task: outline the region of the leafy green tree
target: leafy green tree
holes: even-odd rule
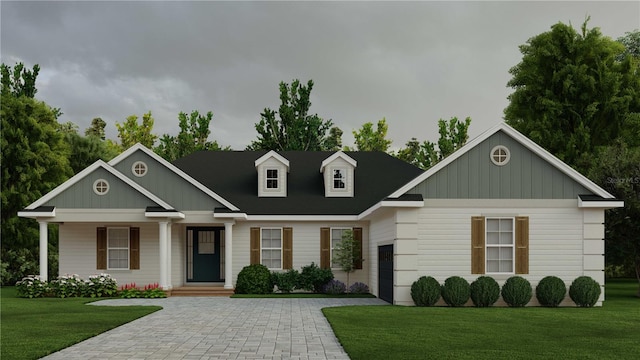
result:
[[[361,251],[359,242],[354,239],[353,232],[354,231],[348,230],[343,232],[341,241],[336,244],[334,250],[333,255],[334,257],[333,262],[339,266],[347,275],[347,288],[350,284],[350,274],[356,270],[356,264],[364,260],[361,257]]]
[[[79,134],[77,125],[70,122],[61,125],[61,132],[65,135],[65,139],[68,144],[70,149],[70,153],[68,157],[69,163],[75,174],[92,164],[99,159],[106,161],[110,160],[119,154],[119,149],[113,146],[107,141],[100,138],[99,135],[94,135],[94,133],[88,131],[84,132],[92,134],[84,137]]]
[[[448,122],[442,119],[438,120],[439,134],[440,136],[437,144],[430,141],[423,141],[421,144],[415,137],[407,142],[404,148],[400,149],[396,155],[400,159],[419,167],[425,170],[431,167],[464,145],[468,139],[468,129],[471,122],[471,118],[467,117],[464,122],[457,119],[457,117],[453,117]]]
[[[629,118],[629,114],[640,112],[640,86],[638,61],[631,56],[627,56],[621,61],[617,60],[626,49],[622,44],[602,35],[598,28],[587,29],[588,18],[583,24],[579,34],[572,26],[559,23],[552,26],[551,30],[529,39],[526,44],[520,46],[522,61],[509,70],[513,77],[507,85],[515,90],[508,98],[510,102],[505,111],[505,119],[512,126],[576,169],[586,172],[592,163],[590,157],[595,147],[607,145],[619,136]]]
[[[309,80],[306,86],[302,85],[298,79],[292,81],[291,85],[281,82],[279,86],[281,104],[277,112],[266,107],[261,114],[261,120],[255,124],[255,128],[258,133],[258,138],[247,147],[248,150],[274,150],[278,151],[295,150],[313,151],[326,150],[330,147],[335,145],[335,141],[326,135],[332,125],[332,121],[322,119],[317,114],[309,115],[309,109],[311,105],[310,94],[313,87],[313,81]]]
[[[26,248],[37,252],[39,234],[37,224],[32,220],[17,217],[17,212],[23,209],[72,175],[72,171],[68,161],[69,147],[65,141],[56,117],[57,113],[45,103],[33,98],[36,92],[35,79],[39,69],[37,65],[31,71],[25,70],[22,64],[18,64],[14,69],[2,63],[1,69],[2,77],[2,86],[0,106],[0,115],[2,127],[1,138],[1,146],[2,188],[1,192],[2,210],[1,215],[2,249],[3,255],[5,250]]]
[[[210,111],[205,115],[201,115],[196,109],[189,115],[182,112],[178,116],[180,131],[177,136],[163,135],[160,139],[160,144],[153,150],[158,154],[167,160],[172,161],[197,151],[204,150],[223,150],[216,141],[209,141],[208,138],[210,134],[210,123],[214,114]]]
[[[326,151],[339,151],[342,147],[342,138],[343,132],[339,127],[334,126],[329,130],[329,135],[326,139],[324,146]]]
[[[611,145],[600,149],[598,153],[593,160],[594,165],[589,174],[590,178],[600,185],[606,190],[617,198],[625,201],[625,207],[608,210],[606,214],[606,222],[607,226],[605,248],[606,263],[621,265],[627,269],[633,269],[639,284],[637,296],[640,297],[640,146],[629,147],[621,137]]]
[[[392,141],[387,139],[388,126],[385,118],[378,121],[376,130],[373,129],[373,123],[368,122],[363,125],[359,131],[353,131],[357,151],[378,151],[387,152]]]
[[[92,120],[91,125],[90,127],[85,130],[85,136],[93,136],[102,140],[106,139],[105,132],[106,123],[102,118],[98,117]]]
[[[623,61],[626,55],[630,55],[636,59],[640,59],[640,30],[636,30],[634,31],[625,33],[625,36],[619,38],[616,40],[625,47],[625,51],[618,56],[616,60]]]
[[[148,113],[143,114],[142,123],[138,124],[138,117],[134,115],[129,116],[123,124],[116,123],[116,127],[118,131],[118,137],[120,138],[122,150],[125,150],[137,143],[140,143],[148,148],[152,148],[157,138],[157,136],[152,133],[154,121],[150,110]]]

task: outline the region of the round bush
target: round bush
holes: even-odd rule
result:
[[[500,295],[500,287],[496,280],[490,277],[486,276],[481,276],[471,283],[470,288],[470,296],[473,302],[476,307],[488,307],[494,304],[498,299]]]
[[[440,298],[441,287],[438,281],[432,277],[421,276],[417,281],[412,283],[411,290],[411,296],[416,306],[433,306]]]
[[[590,277],[586,276],[582,276],[575,279],[570,286],[569,291],[570,298],[580,307],[592,307],[597,301],[601,293],[601,288],[598,282]]]
[[[349,287],[349,291],[347,292],[354,294],[369,294],[370,292],[369,287],[364,283],[360,282],[356,282]]]
[[[501,292],[503,300],[511,307],[523,307],[528,304],[532,297],[532,288],[528,280],[522,277],[518,276],[513,276],[508,279],[503,286]]]
[[[238,275],[235,291],[238,294],[268,294],[273,292],[273,285],[270,272],[267,267],[261,264],[253,264],[244,267]]]
[[[450,306],[455,307],[462,306],[468,301],[470,294],[470,287],[468,282],[464,279],[458,276],[453,276],[446,279],[444,284],[442,287],[442,292],[441,294],[444,301]]]
[[[277,287],[280,292],[285,293],[289,293],[293,291],[296,287],[299,282],[299,274],[297,270],[293,269],[289,269],[288,271],[284,272],[279,272],[275,271],[271,273],[272,279],[272,283]]]
[[[547,276],[541,280],[538,284],[536,288],[536,297],[539,302],[542,306],[551,307],[557,307],[564,298],[566,294],[566,286],[564,282],[559,278],[554,276]]]
[[[324,285],[323,292],[326,294],[333,295],[337,295],[344,294],[346,291],[346,285],[342,282],[338,280],[334,279],[333,279],[328,282],[328,283]]]

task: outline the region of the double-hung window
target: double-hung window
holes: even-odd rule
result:
[[[129,237],[130,233],[128,227],[111,227],[107,229],[107,257],[108,269],[120,270],[125,269],[129,269],[129,249],[130,241]]]
[[[332,228],[331,231],[331,268],[339,268],[340,264],[336,260],[336,256],[335,252],[347,231],[352,231],[352,228]]]
[[[346,180],[347,182],[346,173],[346,169],[342,168],[334,168],[333,171],[333,189],[336,190],[345,190],[346,188]]]
[[[514,273],[514,263],[515,241],[514,234],[514,218],[486,218],[486,273]]]
[[[278,169],[267,169],[266,172],[266,188],[269,189],[279,189],[278,182]]]
[[[282,228],[261,228],[261,263],[270,269],[282,269]]]

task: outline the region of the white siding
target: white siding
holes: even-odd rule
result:
[[[557,207],[557,203],[545,208],[508,207],[508,201],[504,201],[507,206],[501,208],[461,207],[425,207],[420,210],[418,224],[418,276],[432,276],[442,283],[447,278],[455,275],[463,277],[470,282],[479,276],[471,274],[471,251],[470,240],[472,216],[529,216],[529,274],[522,276],[529,280],[534,288],[542,277],[550,275],[558,276],[569,286],[574,279],[583,275],[603,274],[604,264],[602,255],[583,255],[594,251],[597,245],[587,244],[585,236],[593,237],[595,233],[600,234],[600,230],[591,225],[584,225],[585,219],[601,219],[597,214],[582,215],[584,210],[574,207]],[[502,285],[512,274],[490,275]],[[603,276],[594,278],[603,285],[604,281]],[[564,303],[572,306],[571,299]],[[536,304],[535,297],[531,304]]]
[[[382,245],[388,245],[393,244],[396,237],[395,221],[394,214],[391,210],[384,210],[370,221],[369,240],[369,251],[368,249],[369,259],[364,263],[368,268],[370,281],[369,285],[371,293],[377,296],[379,294],[378,283],[378,247]]]

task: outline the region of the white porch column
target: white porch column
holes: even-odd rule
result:
[[[172,288],[172,223],[168,221],[167,226],[167,280],[167,284],[169,289]]]
[[[224,289],[232,289],[233,287],[232,259],[232,229],[235,222],[225,222],[225,280]]]
[[[159,258],[160,270],[160,279],[159,286],[164,290],[168,290],[167,277],[167,242],[168,244],[167,236],[167,221],[160,221],[159,224],[159,252],[160,260]]]
[[[42,281],[48,281],[48,223],[45,221],[39,221],[39,264],[40,274],[39,276]]]

